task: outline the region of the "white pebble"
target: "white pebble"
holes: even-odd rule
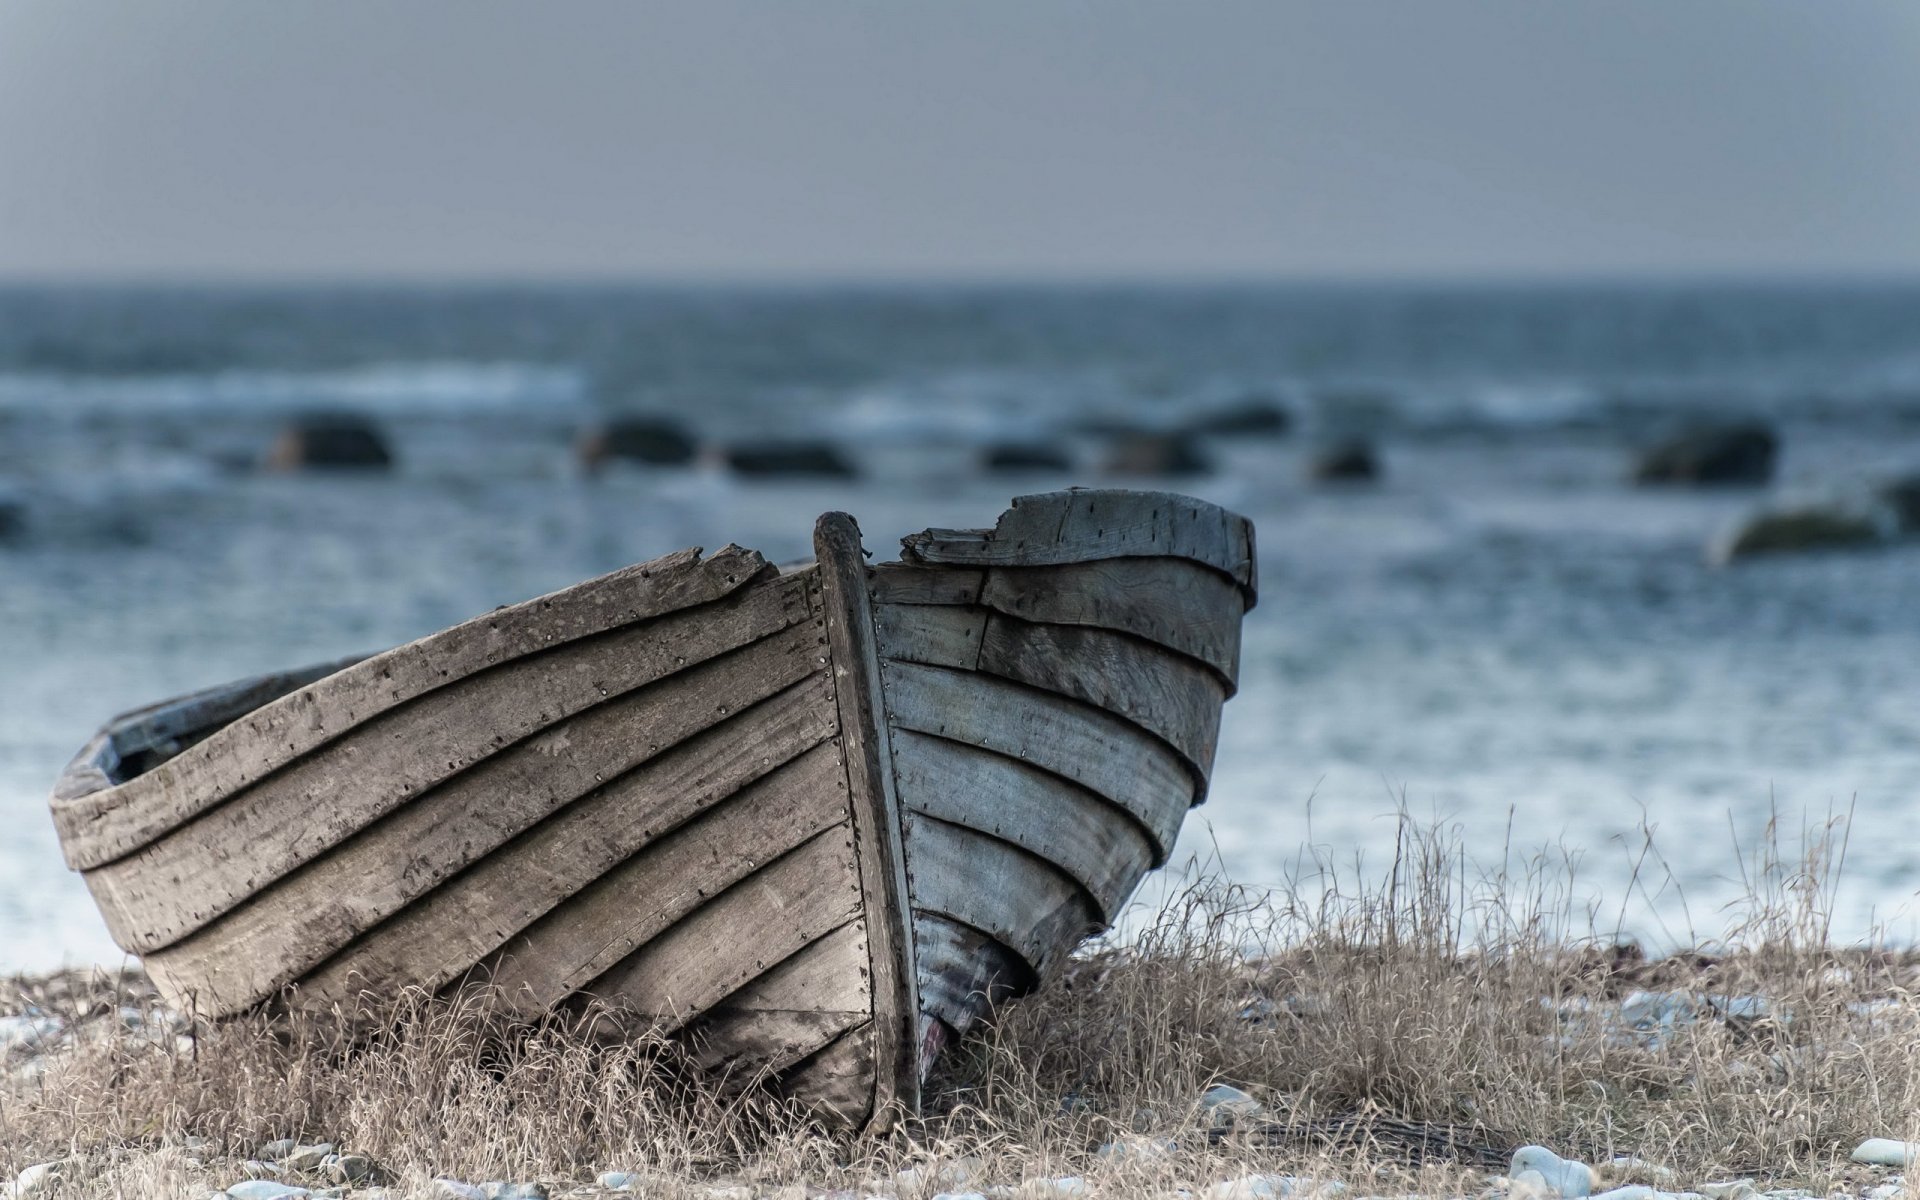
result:
[[[1849,1155],[1852,1161],[1872,1165],[1895,1167],[1906,1167],[1920,1165],[1920,1144],[1881,1138],[1867,1139]]]
[[[309,1189],[283,1184],[276,1181],[255,1179],[240,1182],[227,1188],[225,1194],[233,1200],[288,1200],[299,1197],[306,1197],[311,1194]]]
[[[1220,1125],[1259,1115],[1263,1106],[1244,1090],[1221,1083],[1206,1090],[1200,1101],[1202,1107],[1208,1111],[1214,1124]]]
[[[1282,1200],[1304,1190],[1303,1181],[1294,1176],[1255,1174],[1216,1183],[1206,1193],[1207,1200]]]
[[[1544,1146],[1530,1145],[1515,1151],[1508,1174],[1517,1184],[1526,1173],[1537,1173],[1546,1195],[1568,1199],[1589,1196],[1593,1191],[1594,1176],[1590,1167],[1578,1161],[1562,1159]]]
[[[29,1166],[18,1173],[6,1194],[10,1197],[23,1198],[36,1195],[46,1190],[56,1181],[60,1174],[58,1162],[45,1162]]]

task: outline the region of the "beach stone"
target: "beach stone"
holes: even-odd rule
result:
[[[1306,467],[1309,479],[1322,482],[1372,480],[1380,475],[1380,463],[1372,444],[1362,439],[1346,439],[1322,447],[1313,454]]]
[[[336,1182],[344,1184],[356,1184],[372,1180],[383,1174],[369,1156],[349,1153],[330,1156],[323,1166],[329,1177]]]
[[[1107,474],[1129,476],[1185,476],[1205,474],[1214,469],[1211,460],[1192,435],[1181,432],[1161,432],[1138,430],[1115,435],[1107,446],[1100,467]]]
[[[61,1163],[53,1161],[30,1165],[17,1174],[11,1184],[9,1196],[23,1200],[27,1197],[39,1195],[49,1190],[59,1180]]]
[[[293,1150],[279,1159],[280,1164],[289,1169],[299,1171],[310,1171],[319,1168],[334,1151],[334,1145],[330,1143],[315,1143],[296,1146]]]
[[[1760,485],[1772,479],[1779,440],[1772,430],[1763,425],[1744,423],[1691,429],[1653,447],[1642,455],[1634,472],[1635,482],[1643,484],[1725,485]]]
[[[1030,472],[1060,472],[1072,470],[1073,464],[1072,455],[1063,447],[1043,442],[1001,442],[986,447],[981,453],[981,465],[986,471],[1001,473]]]
[[[226,1195],[233,1200],[287,1200],[298,1197],[307,1197],[312,1194],[309,1189],[269,1180],[251,1179],[226,1187]]]
[[[384,438],[372,422],[353,414],[329,414],[321,413],[297,418],[282,429],[266,456],[266,466],[275,470],[330,469],[385,469],[392,465],[393,458]]]
[[[1754,556],[1832,549],[1854,548],[1884,542],[1892,533],[1891,522],[1885,512],[1837,504],[1811,503],[1799,506],[1768,509],[1752,514],[1709,547],[1709,560],[1719,565]]]
[[[511,1183],[503,1181],[490,1181],[480,1185],[480,1191],[485,1200],[549,1200],[549,1191],[545,1184],[534,1182]]]
[[[1589,1200],[1658,1200],[1667,1194],[1643,1184],[1632,1184],[1594,1194]]]
[[[597,1186],[609,1190],[630,1190],[640,1177],[632,1172],[609,1171],[602,1173],[595,1178]]]
[[[1289,410],[1271,400],[1252,399],[1202,413],[1187,423],[1186,429],[1193,434],[1213,436],[1276,437],[1286,434],[1291,428],[1294,418]]]
[[[1208,1112],[1212,1124],[1216,1126],[1230,1124],[1257,1116],[1263,1111],[1263,1106],[1247,1092],[1227,1084],[1218,1084],[1206,1090],[1200,1098],[1201,1107]]]
[[[1913,1143],[1883,1138],[1871,1138],[1861,1143],[1849,1156],[1853,1162],[1872,1165],[1905,1168],[1920,1165],[1920,1143]]]
[[[299,1143],[290,1137],[267,1142],[256,1148],[254,1159],[270,1162],[276,1161],[293,1153]]]
[[[802,476],[852,478],[858,474],[856,468],[839,448],[825,441],[762,441],[736,444],[723,449],[723,459],[735,473],[750,476]]]
[[[1586,1164],[1573,1160],[1562,1159],[1547,1148],[1536,1144],[1517,1149],[1512,1158],[1508,1175],[1517,1182],[1524,1173],[1533,1172],[1539,1175],[1548,1195],[1563,1198],[1585,1197],[1593,1193],[1594,1173]]]
[[[697,441],[677,422],[661,417],[630,416],[612,419],[582,435],[576,446],[576,455],[584,467],[594,471],[613,459],[652,465],[684,465],[693,462],[698,449]]]
[[[1302,1194],[1309,1190],[1307,1182],[1295,1176],[1267,1174],[1251,1174],[1214,1184],[1205,1194],[1207,1200],[1280,1200]]]

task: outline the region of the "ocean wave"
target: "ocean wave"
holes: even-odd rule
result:
[[[584,408],[589,395],[585,373],[575,368],[520,362],[421,361],[388,363],[328,370],[229,370],[209,373],[120,376],[38,372],[0,372],[0,413],[68,417],[111,415],[204,414],[266,415],[320,408],[349,410],[382,416],[451,416]]]

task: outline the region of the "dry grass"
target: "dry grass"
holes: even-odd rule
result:
[[[160,1013],[133,1035],[118,1010],[153,1007],[137,976],[14,983],[0,1013],[36,1006],[76,1031],[69,1049],[35,1058],[16,1050],[0,1095],[0,1172],[50,1158],[78,1158],[66,1195],[174,1196],[238,1178],[236,1161],[268,1138],[309,1135],[370,1155],[398,1176],[400,1195],[438,1175],[583,1184],[605,1169],[644,1170],[659,1194],[685,1194],[718,1177],[768,1191],[793,1185],[913,1193],[890,1177],[910,1164],[980,1158],[975,1186],[1084,1174],[1098,1195],[1165,1194],[1256,1170],[1345,1179],[1371,1192],[1475,1193],[1480,1169],[1528,1141],[1595,1163],[1626,1154],[1674,1167],[1684,1184],[1745,1174],[1825,1192],[1860,1188],[1872,1175],[1845,1164],[1848,1149],[1870,1135],[1920,1140],[1920,960],[1905,952],[1829,945],[1826,917],[1842,849],[1825,827],[1787,848],[1774,831],[1744,860],[1750,900],[1702,950],[1646,962],[1567,897],[1565,865],[1538,858],[1524,872],[1481,874],[1443,834],[1407,824],[1393,868],[1374,879],[1312,860],[1293,885],[1266,896],[1203,878],[1126,946],[1095,947],[1046,993],[1015,1005],[941,1067],[933,1116],[883,1143],[837,1140],[762,1097],[729,1098],[676,1069],[672,1047],[651,1040],[612,1048],[591,1036],[594,1012],[509,1028],[476,996],[449,1003],[410,996],[372,1042],[350,1046],[323,1032],[249,1020],[178,1037]],[[1244,1088],[1266,1106],[1259,1118],[1219,1127],[1195,1098],[1221,1081]],[[1637,990],[1674,994],[1680,1019],[1636,1028],[1621,1003]],[[1094,1149],[1111,1142],[1133,1149],[1103,1158]],[[214,1143],[187,1156],[189,1137]]]

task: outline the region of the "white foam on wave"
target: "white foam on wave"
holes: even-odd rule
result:
[[[0,412],[62,416],[90,416],[107,414],[268,413],[332,407],[388,416],[444,416],[582,407],[587,399],[587,380],[577,368],[521,362],[420,361],[398,362],[328,370],[234,370],[196,374],[118,376],[25,372],[0,373]]]

